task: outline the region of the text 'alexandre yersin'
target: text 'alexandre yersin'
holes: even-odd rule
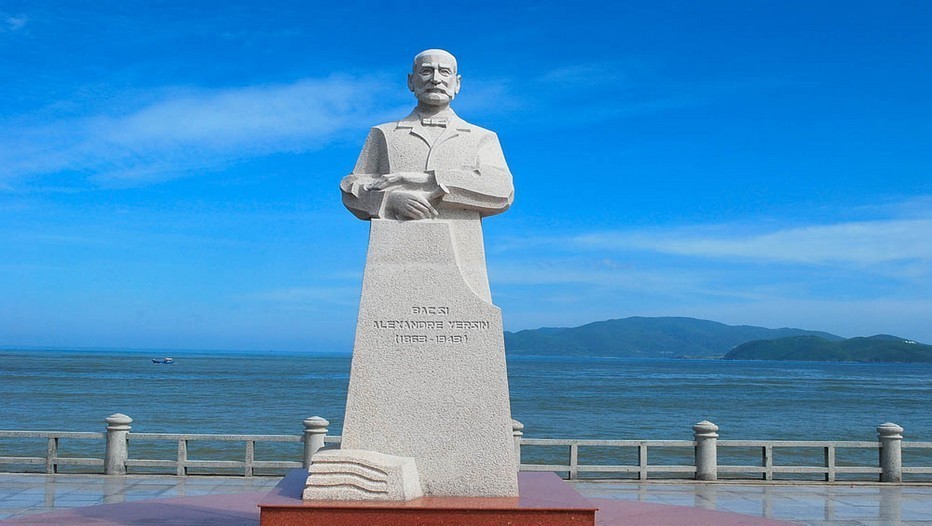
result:
[[[476,330],[491,329],[491,322],[480,320],[473,321],[453,320],[374,320],[374,328],[381,329],[407,330],[420,329],[432,329],[441,330],[445,329]]]

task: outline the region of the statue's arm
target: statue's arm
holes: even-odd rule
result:
[[[383,131],[377,127],[371,129],[353,172],[342,179],[340,186],[344,205],[360,219],[367,220],[376,218],[387,219],[426,219],[440,215],[430,202],[432,194],[429,188],[436,186],[431,175],[421,172],[405,172],[389,173],[387,142]]]
[[[475,165],[456,170],[435,170],[433,174],[437,185],[441,191],[441,200],[459,207],[478,210],[482,216],[494,215],[505,211],[512,204],[514,192],[512,177],[504,157],[497,135],[489,131],[480,141]]]
[[[377,128],[372,128],[368,135],[353,172],[342,179],[340,186],[344,206],[359,218],[366,220],[384,216],[384,202],[385,192],[380,189],[376,190],[371,188],[379,179],[381,175],[387,173],[387,144],[382,131]]]

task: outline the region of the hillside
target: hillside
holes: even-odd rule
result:
[[[774,329],[751,326],[732,326],[712,321],[681,317],[633,317],[622,319],[602,321],[572,328],[545,328],[515,332],[505,332],[505,345],[509,353],[533,355],[567,355],[633,357],[648,358],[703,357],[720,358],[740,344],[754,340],[772,339],[793,336],[816,336],[829,340],[842,340],[837,336],[829,333],[788,328]]]
[[[932,346],[889,335],[878,335],[869,337],[861,337],[844,340],[830,341],[817,336],[800,336],[748,342],[737,347],[726,355],[724,359],[735,360],[781,360],[814,361],[871,362],[906,362],[910,363],[921,362],[932,363]]]

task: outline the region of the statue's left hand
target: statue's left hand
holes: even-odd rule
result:
[[[435,218],[439,216],[438,212],[431,204],[428,200],[428,196],[420,192],[412,192],[400,190],[396,190],[389,193],[387,197],[388,201],[387,205],[387,209],[395,218],[402,219],[413,220]]]

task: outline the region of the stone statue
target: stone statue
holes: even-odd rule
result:
[[[457,74],[456,59],[445,50],[426,50],[415,57],[412,72],[408,76],[408,88],[417,96],[418,104],[412,113],[400,121],[372,127],[352,174],[344,178],[341,184],[344,204],[360,219],[376,218],[409,220],[474,216],[482,217],[504,212],[513,200],[512,178],[507,166],[496,134],[461,120],[449,106],[461,88],[461,76]]]
[[[514,193],[511,174],[505,161],[497,135],[493,132],[468,123],[457,116],[449,106],[462,86],[455,57],[446,51],[432,49],[421,52],[415,58],[406,83],[418,100],[417,108],[401,121],[387,123],[372,128],[352,173],[344,178],[340,185],[345,206],[360,219],[385,219],[408,220],[441,219],[457,220],[452,226],[457,243],[471,245],[463,248],[460,260],[467,281],[476,293],[491,301],[479,218],[504,212],[512,203]]]
[[[513,182],[496,134],[461,120],[449,106],[461,87],[455,58],[446,51],[431,49],[416,55],[407,85],[419,101],[414,111],[404,119],[372,127],[354,170],[340,182],[345,206],[358,218],[371,221],[370,235],[340,450],[319,452],[313,459],[303,498],[349,500],[408,500],[421,495],[512,497],[518,495],[517,478],[500,309],[491,303],[480,218],[504,212],[513,201]]]

